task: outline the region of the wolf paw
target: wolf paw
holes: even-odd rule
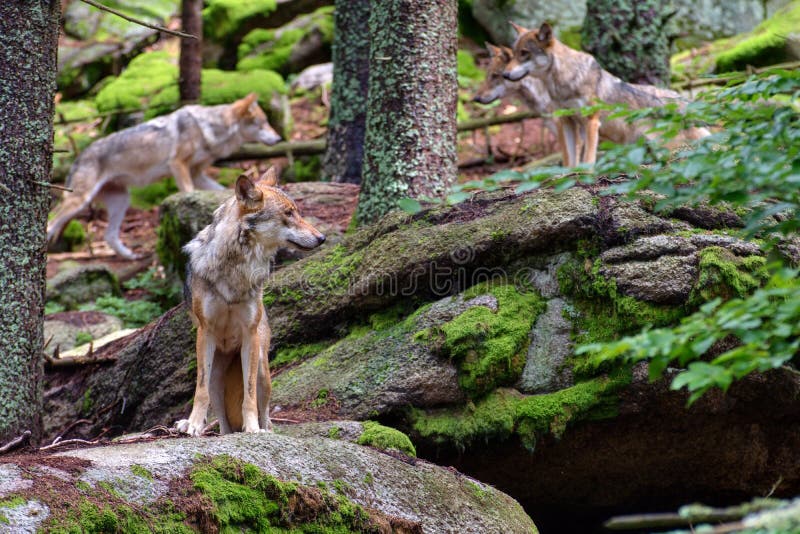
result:
[[[203,432],[202,426],[198,426],[193,424],[187,419],[181,419],[183,420],[175,421],[174,428],[180,432],[194,437],[201,436]]]

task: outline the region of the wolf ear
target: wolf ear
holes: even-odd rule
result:
[[[500,47],[498,47],[486,41],[485,45],[489,53],[490,57],[494,57],[498,56],[501,52],[501,51]]]
[[[255,187],[255,185],[250,178],[245,175],[240,175],[237,180],[235,186],[235,191],[238,201],[247,204],[261,201],[263,198],[263,193]]]
[[[540,27],[537,35],[537,39],[541,44],[545,45],[549,45],[553,39],[552,27],[545,21]]]
[[[270,167],[266,172],[262,174],[258,181],[263,184],[272,187],[276,187],[278,183],[278,178],[277,173],[275,167]]]
[[[530,31],[530,30],[520,25],[519,25],[512,21],[509,21],[509,22],[516,32],[518,36],[522,35]]]
[[[257,101],[258,96],[254,91],[245,97],[236,101],[232,105],[235,114],[242,116],[246,115],[249,111],[250,106]]]

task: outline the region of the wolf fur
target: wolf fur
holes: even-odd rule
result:
[[[172,113],[120,131],[98,140],[85,149],[72,166],[66,183],[73,191],[65,193],[47,228],[47,239],[51,243],[58,239],[67,223],[97,198],[106,205],[109,220],[104,239],[119,256],[131,259],[139,257],[121,242],[119,235],[120,228],[130,201],[128,187],[148,185],[169,175],[174,176],[179,190],[185,192],[200,189],[223,189],[220,185],[206,175],[205,171],[215,160],[228,156],[247,142],[275,144],[281,137],[271,128],[263,111],[257,104],[257,94],[253,93],[228,105],[206,106],[193,105],[183,107]]]
[[[661,106],[670,101],[685,102],[677,92],[652,86],[629,84],[603,69],[591,54],[574,50],[556,39],[549,24],[543,23],[538,30],[528,30],[517,25],[513,25],[519,34],[513,48],[513,56],[502,73],[505,78],[512,81],[519,81],[529,76],[541,80],[555,108],[579,108],[600,103],[621,104],[636,109]],[[646,133],[648,126],[640,122],[631,124],[621,119],[607,120],[607,113],[598,111],[586,117],[575,115],[557,118],[559,140],[565,166],[575,166],[580,158],[583,163],[593,164],[596,159],[598,141],[600,137],[619,143],[631,143]],[[683,133],[683,139],[696,139],[710,134],[705,128],[692,128]]]
[[[270,262],[280,247],[312,249],[325,242],[325,236],[300,216],[296,204],[274,185],[278,181],[273,167],[257,183],[242,175],[236,182],[234,195],[214,212],[213,222],[202,230],[183,248],[189,258],[184,296],[197,331],[197,380],[193,407],[189,418],[176,422],[177,429],[194,436],[202,434],[210,403],[218,417],[221,435],[237,431],[251,432],[266,431],[271,428],[268,405],[271,389],[268,355],[270,346],[270,329],[262,299],[263,289],[269,274]]]

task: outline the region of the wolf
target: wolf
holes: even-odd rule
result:
[[[503,73],[504,78],[515,82],[529,76],[541,80],[555,108],[579,108],[601,103],[625,105],[634,109],[662,106],[668,102],[675,101],[682,105],[686,103],[678,93],[667,89],[626,83],[602,68],[591,54],[572,49],[556,39],[549,24],[543,23],[538,30],[528,30],[512,23],[519,34],[514,44],[513,55]],[[631,124],[621,119],[607,120],[607,113],[596,111],[585,117],[579,114],[557,118],[559,141],[561,147],[565,166],[575,166],[580,156],[583,163],[593,164],[596,160],[598,142],[601,135],[606,139],[619,143],[631,143],[643,135],[653,137],[647,131],[647,125],[640,123]],[[710,134],[706,128],[691,128],[682,134],[686,140],[699,138]],[[580,152],[581,145],[584,149],[581,157]]]
[[[128,259],[140,258],[121,242],[119,235],[120,227],[130,203],[129,186],[143,186],[170,175],[174,176],[179,190],[185,192],[200,189],[223,189],[220,185],[204,173],[215,160],[228,156],[247,142],[260,142],[270,145],[278,142],[281,138],[271,127],[263,110],[258,106],[256,93],[251,94],[230,104],[211,106],[192,105],[183,107],[172,113],[117,132],[96,141],[84,150],[72,165],[66,182],[72,192],[66,192],[47,227],[47,240],[51,243],[58,239],[65,225],[97,197],[104,203],[108,212],[108,224],[104,238],[118,255]]]
[[[270,262],[279,248],[288,247],[310,250],[325,242],[326,237],[300,216],[296,204],[276,186],[277,180],[276,171],[272,168],[255,182],[243,174],[235,183],[235,194],[215,211],[212,223],[199,232],[183,249],[189,258],[184,293],[197,334],[196,346],[197,376],[193,407],[189,418],[175,422],[179,431],[195,436],[202,434],[210,402],[219,421],[220,433],[269,431],[271,427],[268,407],[271,385],[268,357],[271,333],[262,299],[263,289],[269,274]]]

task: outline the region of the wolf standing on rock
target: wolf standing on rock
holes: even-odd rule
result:
[[[128,187],[148,185],[170,175],[174,176],[179,190],[185,192],[200,189],[223,189],[220,185],[205,174],[205,170],[216,160],[230,155],[246,142],[260,142],[270,145],[278,142],[281,138],[271,127],[263,110],[258,106],[256,93],[252,93],[246,97],[227,105],[207,106],[192,105],[183,107],[172,113],[120,131],[98,140],[85,149],[73,164],[66,182],[73,191],[65,193],[47,228],[47,240],[51,243],[58,239],[66,224],[97,197],[105,204],[108,214],[108,225],[104,237],[114,251],[124,258],[135,259],[139,257],[121,242],[119,235],[121,224],[130,203]]]
[[[325,242],[325,236],[300,216],[296,204],[275,186],[277,182],[276,170],[272,167],[256,183],[243,175],[237,179],[234,196],[214,211],[214,220],[183,248],[189,257],[185,290],[185,299],[197,331],[196,355],[197,359],[197,380],[193,407],[189,418],[176,423],[177,429],[194,436],[202,434],[210,402],[219,421],[221,435],[237,431],[251,432],[266,431],[271,428],[268,407],[271,385],[268,357],[271,333],[262,299],[271,261],[280,247],[293,247],[306,250],[315,248]]]

